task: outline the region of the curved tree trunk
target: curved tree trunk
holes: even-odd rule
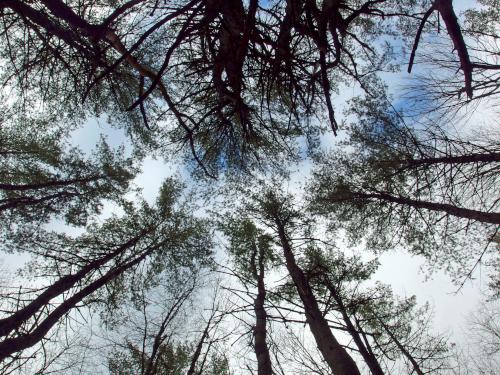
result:
[[[432,7],[439,12],[446,26],[447,31],[459,58],[461,68],[464,74],[465,87],[464,89],[469,99],[473,97],[472,78],[472,70],[473,70],[468,51],[456,14],[453,7],[453,0],[435,0]]]

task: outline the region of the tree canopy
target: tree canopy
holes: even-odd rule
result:
[[[466,41],[466,31],[474,38],[495,38],[487,31],[487,21],[494,18],[495,1],[484,11],[471,11],[467,15],[469,29],[460,26],[451,0],[429,2],[370,1],[364,2],[327,0],[319,2],[307,0],[271,1],[188,1],[158,2],[134,0],[117,2],[97,1],[75,2],[51,1],[29,2],[14,0],[2,2],[3,83],[14,92],[22,107],[42,101],[51,111],[59,107],[72,114],[107,113],[115,123],[126,122],[130,130],[155,143],[162,138],[191,150],[191,157],[206,174],[213,175],[226,167],[244,168],[270,162],[281,156],[294,157],[293,138],[305,135],[312,137],[326,124],[336,133],[339,126],[334,109],[334,99],[344,85],[357,84],[370,95],[376,72],[394,70],[399,62],[393,58],[395,44],[404,43],[413,46],[408,71],[419,58],[418,42],[426,36],[427,25],[441,18],[449,36],[448,46],[456,51],[448,64],[462,70],[456,77],[463,83],[444,91],[443,96],[463,92],[471,99],[475,91],[480,95],[495,95],[494,83],[498,66],[480,53],[499,54],[484,46],[472,44],[475,54],[470,53]],[[310,122],[318,116],[322,125],[311,126]],[[157,134],[155,138],[145,134],[148,127]]]
[[[84,0],[2,0],[0,10],[0,253],[19,270],[0,279],[0,373],[209,374],[440,374],[494,374],[499,352],[493,300],[499,296],[500,150],[497,111],[500,71],[500,4],[498,0],[455,2],[451,0]],[[472,337],[484,337],[485,354],[456,343],[432,323],[432,306],[413,295],[398,295],[397,287],[378,281],[380,264],[388,252],[405,253],[423,261],[427,271],[447,274],[451,287],[459,290],[485,269],[490,310],[480,310],[471,323]],[[148,158],[167,159],[186,173],[169,173],[155,197],[146,196],[139,185],[159,185],[158,175],[143,176]],[[123,140],[100,136],[97,124],[123,129]],[[93,134],[94,146],[75,131],[84,128]]]

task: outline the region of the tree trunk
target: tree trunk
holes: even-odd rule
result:
[[[385,375],[377,359],[373,354],[368,351],[361,338],[357,329],[355,328],[350,319],[344,304],[336,289],[328,279],[325,282],[327,287],[338,306],[338,310],[341,314],[346,325],[347,330],[351,336],[364,360],[373,375]]]
[[[204,344],[206,339],[207,339],[209,333],[210,327],[213,318],[213,314],[209,319],[207,323],[200,339],[196,347],[195,352],[192,357],[190,367],[187,372],[186,375],[194,375],[196,370],[196,363],[197,363],[201,353]]]
[[[345,348],[340,345],[331,331],[327,321],[320,310],[318,304],[307,279],[303,272],[297,264],[293,253],[285,232],[284,225],[279,219],[275,221],[286,261],[286,265],[296,287],[304,307],[307,322],[315,339],[317,346],[334,375],[361,375],[354,361]]]
[[[464,74],[465,87],[464,89],[469,99],[471,99],[473,95],[472,82],[472,66],[465,41],[456,15],[453,6],[453,0],[435,0],[432,7],[439,12],[446,26],[447,31],[458,55],[460,63],[460,67]]]
[[[20,206],[30,206],[40,204],[49,201],[58,199],[69,198],[81,195],[84,193],[77,193],[65,191],[60,192],[38,198],[30,197],[9,198],[9,199],[0,200],[0,211],[9,210],[15,209]]]
[[[400,350],[405,357],[409,360],[412,365],[415,372],[419,375],[424,375],[424,373],[415,359],[408,351],[398,339],[394,335],[386,324],[379,318],[378,320],[386,332]]]
[[[443,212],[453,216],[486,223],[500,224],[500,213],[479,211],[475,210],[458,207],[450,204],[425,201],[413,199],[401,196],[396,196],[383,192],[366,193],[362,192],[353,192],[352,197],[369,200],[370,199],[375,199],[410,206],[419,209],[424,209]]]
[[[259,247],[258,268],[258,272],[255,263],[255,255],[252,259],[252,262],[254,277],[257,281],[258,292],[256,297],[254,300],[254,310],[256,318],[256,322],[254,328],[254,348],[257,359],[258,371],[257,370],[258,375],[272,375],[272,366],[266,339],[267,331],[266,325],[267,323],[267,314],[264,305],[266,295],[266,291],[264,281],[264,249]],[[255,251],[258,246],[254,243]]]
[[[456,164],[479,163],[489,163],[500,162],[500,153],[494,152],[488,153],[474,153],[462,155],[454,156],[432,157],[425,158],[419,159],[406,159],[402,162],[410,167],[417,166],[425,165],[442,164]],[[397,162],[399,160],[393,160]]]
[[[28,320],[37,314],[40,309],[45,306],[54,298],[69,290],[86,277],[91,272],[99,268],[112,259],[118,256],[127,249],[133,246],[146,235],[152,232],[154,228],[150,227],[141,231],[137,236],[131,239],[120,246],[116,250],[105,256],[91,262],[82,268],[76,273],[64,276],[56,281],[46,289],[32,301],[28,304],[8,317],[0,319],[0,336],[6,336],[12,331],[18,329]]]
[[[87,178],[76,179],[62,180],[54,180],[41,183],[33,184],[22,184],[18,185],[10,184],[6,184],[0,183],[0,190],[13,191],[17,191],[36,190],[54,188],[71,185],[84,184],[106,178],[105,176],[101,176],[91,176]]]
[[[164,334],[170,323],[177,315],[181,307],[191,294],[194,289],[194,286],[185,292],[178,296],[176,301],[171,307],[166,315],[163,319],[161,324],[155,336],[151,353],[147,366],[144,372],[144,375],[153,375],[157,373],[156,369],[158,364],[158,359],[157,357],[162,344],[166,338]],[[146,327],[144,327],[145,333],[147,335]]]
[[[123,273],[143,260],[154,251],[158,247],[153,247],[144,252],[136,258],[118,267],[113,269],[78,292],[66,300],[57,307],[33,330],[29,333],[5,340],[0,343],[0,361],[13,354],[33,346],[38,342],[42,340],[52,327],[67,313],[85,298]]]

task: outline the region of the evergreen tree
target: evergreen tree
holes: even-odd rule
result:
[[[494,240],[500,219],[499,206],[498,175],[500,156],[495,129],[486,137],[478,137],[474,140],[449,136],[442,128],[435,126],[424,129],[410,128],[401,116],[383,99],[370,98],[353,102],[360,121],[352,125],[343,149],[322,158],[311,182],[311,209],[326,215],[332,220],[331,225],[333,230],[344,230],[354,244],[365,239],[367,248],[377,251],[389,250],[400,247],[430,259],[432,265],[444,267],[450,271],[457,281],[467,277],[475,262],[481,259],[491,263],[495,257]]]
[[[3,338],[0,344],[1,359],[5,359],[34,346],[44,339],[54,327],[60,324],[62,318],[85,301],[89,303],[103,303],[109,308],[119,305],[124,291],[134,280],[134,275],[140,264],[145,264],[146,270],[141,269],[151,282],[164,270],[170,267],[191,267],[209,262],[211,251],[209,232],[205,221],[193,218],[189,208],[180,202],[180,185],[168,180],[163,186],[155,208],[144,202],[137,207],[130,205],[126,207],[126,214],[122,217],[113,216],[101,224],[96,222],[88,225],[86,233],[75,238],[62,234],[40,231],[37,236],[17,234],[8,245],[17,251],[25,251],[32,255],[31,274],[49,282],[42,287],[31,290],[21,289],[4,297],[9,303],[4,309],[7,315],[0,320],[0,333]]]

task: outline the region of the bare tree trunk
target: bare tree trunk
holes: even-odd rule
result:
[[[393,165],[395,164],[400,165],[399,171],[415,168],[424,168],[436,165],[440,165],[445,166],[475,164],[479,163],[484,164],[496,163],[500,162],[500,152],[493,152],[475,153],[471,153],[460,155],[450,155],[434,157],[425,157],[419,158],[405,157],[393,159],[384,159],[377,162],[383,167],[386,165]]]
[[[416,166],[426,165],[443,164],[456,164],[479,163],[489,163],[500,162],[500,153],[496,152],[492,152],[488,153],[474,153],[462,155],[454,156],[432,157],[428,157],[420,159],[405,159],[401,162],[411,167]]]
[[[265,270],[264,269],[264,248],[259,248],[258,267],[258,272],[255,262],[255,256],[253,257],[252,262],[254,277],[257,281],[258,292],[256,297],[254,300],[254,310],[256,318],[256,322],[254,328],[254,346],[256,357],[257,357],[258,375],[272,375],[272,366],[268,347],[266,339],[267,331],[266,325],[267,323],[267,314],[264,305],[266,295],[266,291],[264,281]],[[255,250],[254,255],[257,251],[257,247],[254,243]]]
[[[87,178],[76,179],[62,180],[57,180],[47,181],[42,183],[32,184],[20,184],[20,185],[0,183],[0,190],[11,191],[41,190],[47,188],[46,189],[79,184],[84,184],[106,178],[103,176],[91,176]]]
[[[460,63],[460,67],[464,73],[465,87],[465,91],[469,99],[473,97],[472,80],[472,70],[473,70],[468,51],[456,14],[453,7],[453,0],[435,0],[433,6],[440,14],[446,26],[447,31],[458,55]]]
[[[347,330],[351,336],[364,360],[373,375],[385,375],[376,357],[367,349],[362,340],[357,329],[352,323],[348,315],[344,304],[336,289],[328,279],[325,279],[326,285],[336,303],[346,325]]]
[[[179,313],[180,309],[184,303],[189,297],[194,290],[194,286],[193,286],[177,297],[176,302],[172,305],[170,309],[164,318],[155,336],[154,340],[151,354],[145,370],[143,375],[152,375],[156,374],[156,370],[158,363],[158,359],[157,357],[162,344],[166,338],[164,334],[170,323],[177,315]]]
[[[412,365],[415,372],[419,375],[424,375],[424,373],[415,359],[408,351],[398,339],[394,335],[386,324],[380,319],[378,319],[380,323],[383,327],[386,332],[403,354],[410,362]]]
[[[325,360],[335,375],[360,375],[359,369],[354,361],[345,348],[341,346],[332,333],[327,321],[320,310],[316,299],[313,293],[310,285],[302,270],[297,264],[293,253],[285,232],[284,224],[278,218],[275,221],[286,261],[286,266],[295,285],[304,307],[306,318],[317,345]]]
[[[69,198],[85,194],[66,191],[62,191],[56,193],[38,198],[30,197],[25,197],[11,198],[0,200],[0,211],[12,209],[22,206],[28,206],[40,204],[49,201],[58,199]]]
[[[207,323],[200,339],[198,343],[192,358],[191,361],[190,367],[187,372],[186,375],[194,375],[196,370],[196,364],[199,358],[204,344],[206,339],[207,339],[214,314],[213,316],[212,314]]]
[[[401,196],[396,196],[383,192],[363,193],[365,192],[353,192],[352,195],[354,198],[367,199],[365,200],[374,199],[410,206],[419,209],[423,209],[443,212],[449,215],[486,223],[500,224],[500,213],[479,211],[475,210],[458,207],[450,204],[425,201],[413,199]]]
[[[143,260],[154,251],[158,247],[152,247],[136,258],[111,270],[66,300],[57,307],[42,321],[38,325],[38,326],[27,334],[17,336],[0,342],[0,361],[13,354],[33,346],[38,342],[42,340],[52,327],[67,313],[85,298],[123,273]]]
[[[120,254],[127,249],[133,246],[154,229],[151,227],[141,231],[137,236],[131,239],[120,246],[116,250],[105,256],[89,263],[74,274],[63,276],[46,289],[32,301],[25,306],[6,318],[0,319],[0,336],[6,336],[12,331],[18,329],[27,321],[36,315],[39,310],[50,302],[54,298],[69,290],[86,277],[91,272],[101,267],[106,263]]]

